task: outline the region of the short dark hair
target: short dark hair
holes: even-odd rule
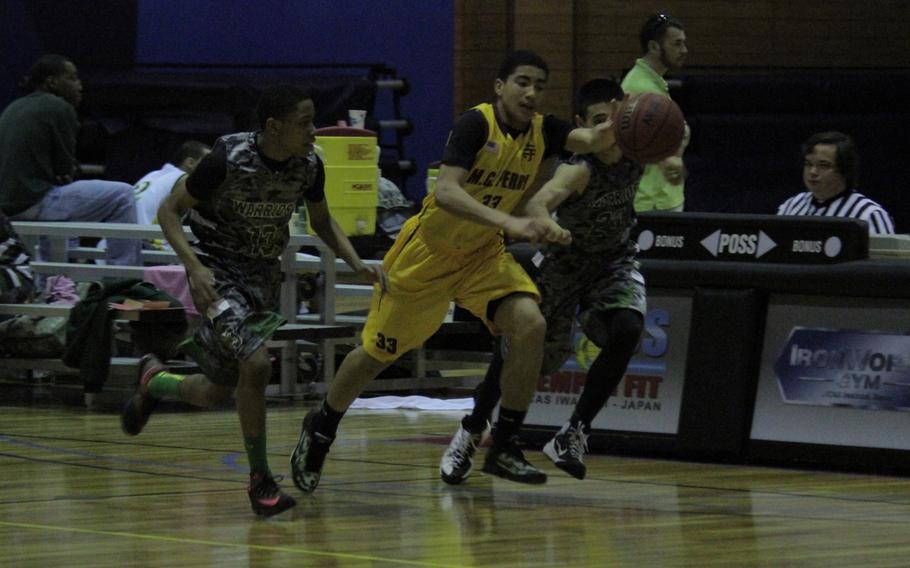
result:
[[[33,91],[41,87],[48,78],[63,75],[66,71],[66,64],[71,62],[71,60],[59,54],[45,54],[37,59],[21,82],[21,86],[29,91]]]
[[[641,48],[643,53],[647,53],[649,42],[653,40],[659,43],[663,38],[668,28],[674,27],[684,31],[685,27],[681,21],[663,13],[652,15],[646,20],[641,29],[639,36]]]
[[[614,78],[596,78],[587,82],[580,88],[576,97],[576,113],[583,118],[586,118],[587,111],[590,106],[600,103],[623,99],[624,93],[619,83]]]
[[[200,159],[210,150],[209,146],[197,140],[189,140],[181,144],[174,156],[173,163],[178,165],[188,158]]]
[[[287,84],[277,84],[265,88],[262,92],[257,105],[256,112],[260,128],[265,128],[266,122],[269,118],[281,119],[291,112],[298,103],[312,98],[308,90],[300,86]]]
[[[520,66],[526,65],[536,67],[542,69],[548,78],[549,70],[547,65],[543,58],[533,51],[527,50],[516,50],[507,55],[502,62],[497,75],[498,80],[506,81],[511,74]]]
[[[838,172],[845,178],[848,189],[856,188],[859,182],[860,160],[857,145],[851,137],[843,133],[835,131],[827,131],[813,134],[803,143],[801,148],[803,157],[811,153],[817,144],[827,144],[834,145],[836,149],[835,156],[835,166]]]

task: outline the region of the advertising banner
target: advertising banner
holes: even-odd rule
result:
[[[783,399],[786,403],[907,411],[910,407],[910,335],[885,333],[803,328],[794,328],[777,358],[774,368]]]
[[[874,448],[910,450],[910,437],[903,434],[910,429],[910,336],[906,333],[910,319],[910,301],[899,299],[810,296],[775,294],[770,297],[751,432],[751,439],[759,440]]]
[[[631,360],[624,378],[592,424],[593,429],[675,434],[678,428],[691,307],[691,297],[687,295],[664,295],[657,293],[648,297],[649,308],[645,321],[645,328],[639,348]],[[526,420],[529,425],[561,426],[570,416],[585,384],[588,369],[600,350],[580,331],[575,337],[575,354],[557,373],[539,378],[537,390]]]

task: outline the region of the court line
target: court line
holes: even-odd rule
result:
[[[116,472],[120,472],[149,475],[163,477],[174,477],[184,479],[234,483],[241,483],[237,480],[209,477],[198,475],[184,475],[177,473],[170,473],[150,471],[120,467],[106,466],[94,464],[78,463],[55,459],[39,458],[4,452],[0,452],[0,456],[12,458],[26,461],[100,470]]]
[[[376,556],[332,552],[328,552],[291,547],[233,543],[229,542],[145,534],[117,531],[99,530],[40,524],[0,521],[0,525],[14,528],[76,533],[100,536],[108,536],[151,541],[212,546],[298,554],[308,556],[313,556],[386,563],[396,565],[418,566],[432,568],[460,568],[461,565],[446,564],[420,561],[411,561],[399,558],[388,558]]]

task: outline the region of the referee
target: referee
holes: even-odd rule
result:
[[[882,206],[856,190],[859,172],[859,154],[852,138],[840,132],[822,132],[811,135],[802,145],[803,163],[803,182],[808,191],[792,196],[781,204],[777,211],[777,215],[805,215],[854,218],[866,221],[871,235],[895,234],[892,218]]]

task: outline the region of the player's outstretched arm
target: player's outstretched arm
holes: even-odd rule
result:
[[[442,209],[458,217],[469,220],[478,224],[503,228],[511,215],[482,204],[469,195],[463,188],[469,173],[465,168],[443,164],[439,170],[435,194],[436,203]]]
[[[578,127],[569,132],[564,149],[574,153],[582,154],[602,152],[607,150],[616,144],[615,126],[616,124],[615,116],[611,116],[607,120],[592,127]],[[627,93],[622,103],[617,109],[621,108],[630,97]]]
[[[546,182],[542,188],[532,198],[525,207],[524,211],[528,216],[542,218],[549,218],[550,214],[557,209],[562,202],[574,193],[582,193],[586,188],[590,175],[587,167],[582,164],[573,164],[563,163],[558,166],[552,178]]]
[[[157,213],[157,218],[165,237],[185,267],[192,297],[197,310],[201,313],[205,313],[209,305],[218,299],[218,295],[214,287],[214,274],[200,262],[197,256],[191,247],[184,233],[181,220],[184,212],[196,205],[199,201],[189,194],[186,188],[186,176],[182,176],[178,181],[169,195],[162,201]]]
[[[563,228],[551,217],[551,213],[556,210],[563,201],[574,193],[582,193],[586,187],[590,176],[587,167],[582,164],[560,164],[553,176],[528,203],[525,207],[525,213],[531,218],[543,224],[544,235],[538,240],[567,245],[571,242],[571,234]]]
[[[362,261],[349,240],[341,228],[331,215],[328,208],[327,201],[325,199],[317,202],[306,200],[308,218],[313,229],[319,237],[337,256],[341,258],[360,276],[380,285],[383,290],[388,290],[388,278],[381,266],[367,265]]]
[[[436,203],[442,209],[458,217],[466,219],[482,225],[497,227],[503,230],[507,236],[515,240],[524,241],[535,243],[545,240],[547,232],[545,224],[536,219],[514,216],[484,205],[473,198],[463,189],[463,185],[468,175],[468,171],[460,167],[443,165],[440,169],[437,179],[436,194]]]

